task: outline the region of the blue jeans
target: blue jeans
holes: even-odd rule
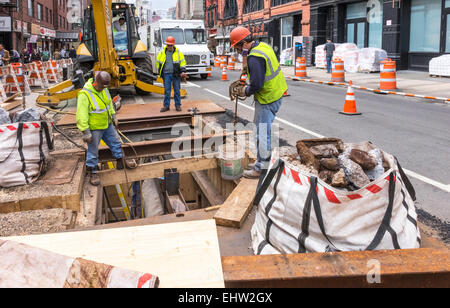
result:
[[[113,124],[111,122],[106,130],[92,130],[91,132],[93,140],[88,146],[86,157],[86,166],[93,169],[97,169],[98,161],[98,150],[100,142],[103,139],[112,152],[113,157],[116,159],[122,158],[121,141],[119,136]]]
[[[327,66],[327,73],[331,73],[332,66],[332,62],[331,64],[332,57],[326,56]]]
[[[181,98],[180,93],[181,81],[181,77],[177,77],[172,74],[164,74],[164,79],[163,77],[164,83],[164,107],[170,107],[171,92],[172,86],[173,84],[174,96],[175,106],[181,106]]]
[[[270,160],[271,154],[271,127],[277,113],[281,106],[282,98],[276,101],[269,104],[261,104],[255,100],[255,107],[254,122],[256,126],[256,137],[257,159],[254,169],[259,171],[263,168],[267,168]]]

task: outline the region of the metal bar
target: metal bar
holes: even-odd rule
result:
[[[222,264],[225,282],[225,286],[234,288],[241,287],[251,288],[272,287],[280,288],[285,287],[446,287],[450,287],[450,256],[449,251],[444,249],[421,248],[416,249],[365,251],[277,255],[243,256],[222,257]],[[379,268],[379,284],[375,277]]]
[[[192,120],[193,116],[189,115],[174,117],[166,118],[153,118],[133,120],[129,120],[119,121],[119,130],[124,133],[148,131],[156,129],[167,129],[172,127],[178,124],[185,124],[191,126],[192,124]]]

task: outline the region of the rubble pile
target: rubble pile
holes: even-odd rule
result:
[[[41,119],[41,115],[37,109],[32,107],[19,112],[11,113],[11,114],[5,110],[0,107],[0,125],[15,123],[22,122],[27,122],[40,121]]]
[[[361,188],[380,177],[383,173],[389,169],[389,164],[384,159],[381,150],[377,148],[364,150],[355,148],[350,144],[344,144],[343,141],[337,138],[321,138],[317,139],[299,140],[296,145],[296,149],[292,147],[282,147],[279,152],[280,158],[308,173],[315,175],[328,184],[337,188],[353,191]]]

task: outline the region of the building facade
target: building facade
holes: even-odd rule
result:
[[[176,13],[177,20],[178,19],[192,20],[195,19],[203,19],[204,17],[204,1],[202,0],[177,0]]]
[[[382,48],[387,51],[389,58],[396,60],[398,69],[428,70],[428,62],[434,57],[450,52],[450,0],[370,0],[366,1],[354,0],[311,0],[311,35],[314,39],[316,45],[324,43],[327,37],[338,43],[351,42],[357,44],[359,48],[368,47]]]
[[[295,36],[309,36],[310,32],[310,17],[309,0],[205,0],[205,23],[210,32],[217,32],[216,38],[219,44],[224,44],[225,50],[229,50],[229,34],[236,26],[241,25],[249,28],[254,37],[271,45],[278,56],[282,50],[293,47],[293,41]]]
[[[56,49],[61,48],[62,45],[77,41],[77,31],[70,39],[68,33],[72,32],[71,25],[67,18],[68,8],[68,0],[0,0],[0,43],[4,44],[6,49],[10,50],[14,49],[19,51],[26,47],[30,52],[33,48],[46,49],[52,52]],[[64,32],[64,35],[59,34]]]

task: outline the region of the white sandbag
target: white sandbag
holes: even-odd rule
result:
[[[381,62],[387,58],[387,53],[385,50],[377,48],[368,48],[363,48],[359,50],[358,65],[358,72],[377,72],[381,71]]]
[[[358,63],[359,53],[359,49],[355,49],[353,50],[348,50],[343,53],[344,65],[344,70],[347,72],[354,73],[358,72]]]
[[[37,180],[49,156],[49,151],[53,149],[53,142],[51,136],[51,124],[44,121],[38,122],[24,122],[0,125],[0,187],[8,187],[29,184]]]
[[[251,229],[252,245],[255,254],[283,254],[307,252],[347,251],[420,248],[420,232],[417,226],[417,216],[414,203],[415,197],[414,189],[395,158],[391,155],[382,151],[383,157],[391,167],[374,181],[358,190],[351,192],[333,187],[314,176],[279,158],[278,149],[272,152],[272,160],[267,174],[257,192],[254,203],[258,205],[254,224]],[[357,149],[377,148],[368,143],[347,144]]]
[[[316,46],[315,51],[315,66],[318,68],[326,68],[326,54],[324,50],[324,45],[325,44]]]
[[[356,44],[352,43],[344,43],[342,44],[335,44],[336,46],[336,48],[333,54],[333,56],[332,60],[334,60],[337,58],[339,58],[343,60],[346,52],[353,50],[358,50],[358,48]]]
[[[443,55],[438,57],[437,57],[430,60],[429,65],[429,74],[431,75],[444,76],[450,77],[450,55]]]

